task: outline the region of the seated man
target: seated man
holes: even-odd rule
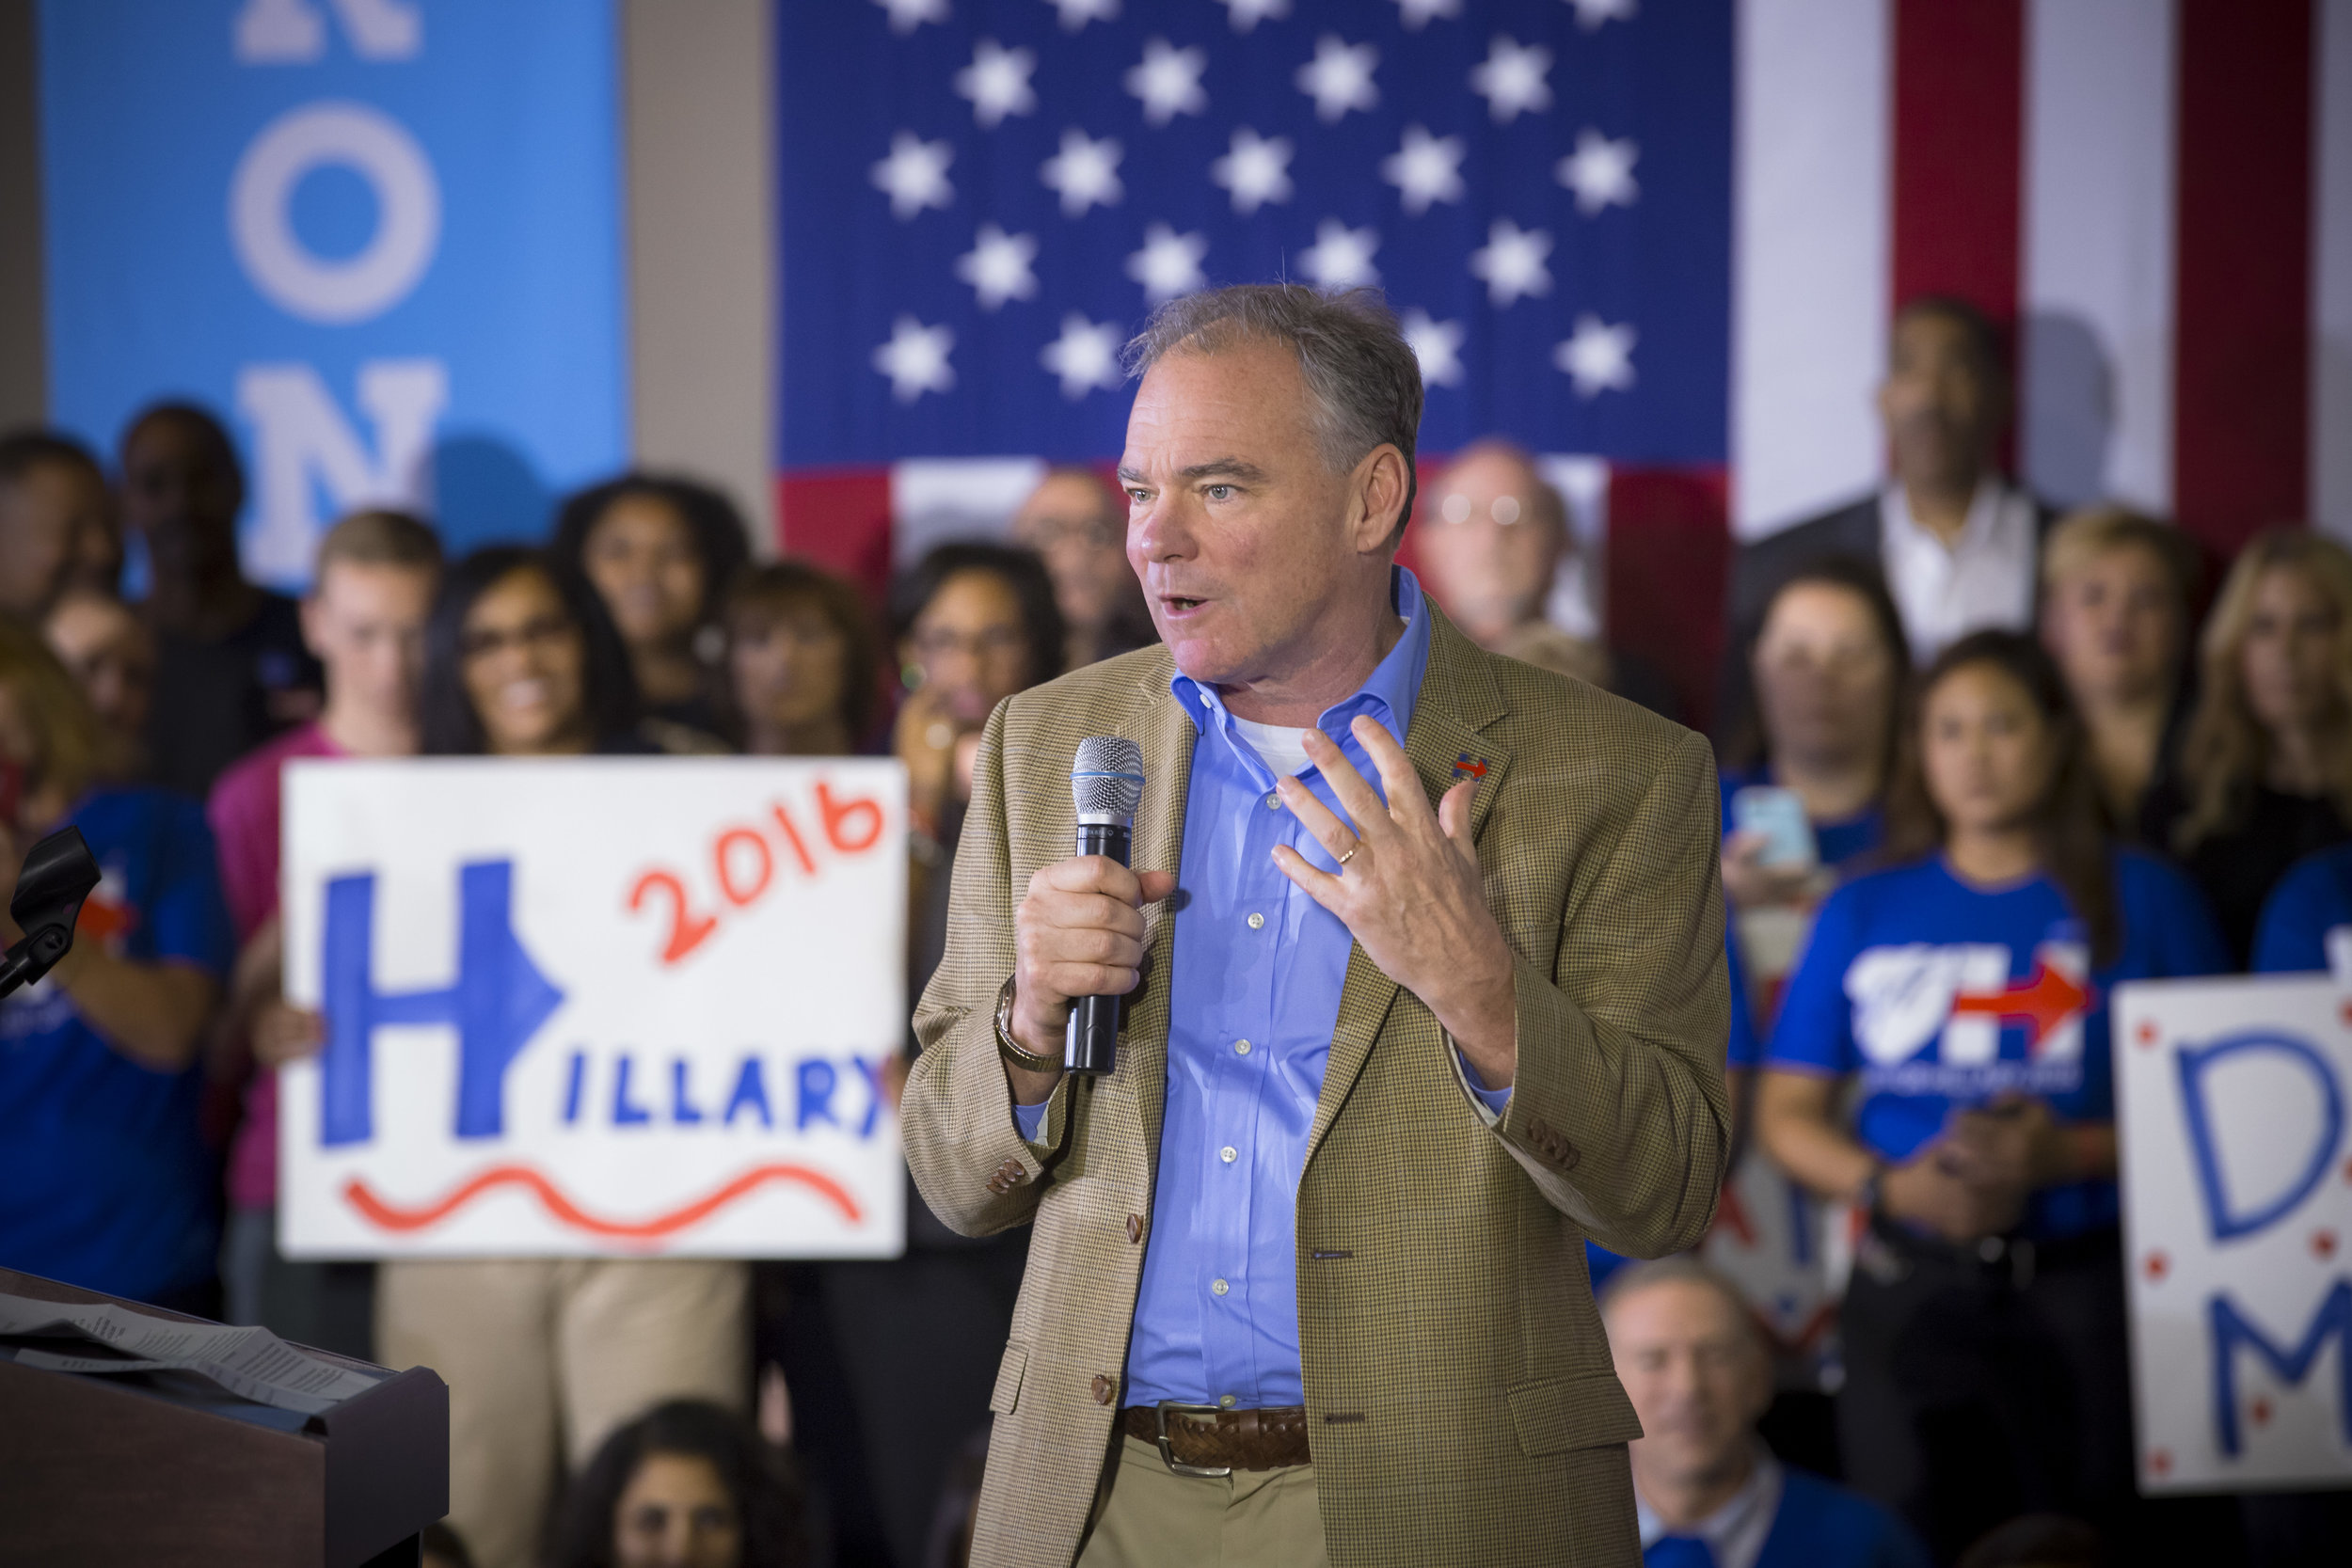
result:
[[[1876,1502],[1776,1461],[1753,1430],[1772,1395],[1770,1356],[1734,1286],[1706,1266],[1684,1257],[1618,1270],[1599,1298],[1618,1377],[1633,1403],[1645,1434],[1629,1447],[1645,1568],[1926,1568],[1928,1555],[1903,1524]]]

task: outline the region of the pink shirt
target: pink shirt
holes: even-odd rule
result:
[[[292,759],[339,757],[347,754],[314,722],[297,728],[248,754],[227,770],[215,784],[206,812],[217,843],[222,886],[239,943],[244,944],[278,912],[279,896],[280,814],[283,764]],[[231,1204],[240,1209],[268,1209],[276,1203],[278,1078],[274,1071],[257,1072],[246,1088],[244,1116],[230,1147],[225,1182]]]

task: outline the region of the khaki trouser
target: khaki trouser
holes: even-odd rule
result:
[[[525,1568],[535,1560],[539,1534],[565,1464],[577,1471],[612,1431],[669,1398],[696,1398],[740,1410],[749,1393],[749,1265],[714,1260],[470,1259],[387,1261],[379,1269],[376,1309],[377,1359],[393,1368],[430,1366],[449,1385],[451,1400],[451,1519],[481,1568]]]
[[[1108,1501],[1077,1560],[1081,1568],[1327,1568],[1312,1465],[1261,1471],[1239,1471],[1221,1479],[1187,1477],[1169,1471],[1155,1445],[1122,1435]]]

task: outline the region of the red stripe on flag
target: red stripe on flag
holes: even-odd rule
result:
[[[2020,293],[2024,51],[2024,0],[1895,0],[1893,10],[1892,217],[1892,301],[1897,308],[1924,293],[1958,295],[1985,312],[2007,339],[2013,338]]]
[[[2226,554],[2265,527],[2301,519],[2307,508],[2308,404],[2312,179],[2312,8],[2309,5],[2223,0],[2181,0],[2173,504],[2180,522]]]
[[[891,483],[888,468],[806,470],[780,475],[777,481],[779,546],[783,551],[831,569],[863,587],[877,606],[885,601],[891,563]]]
[[[1632,468],[1612,465],[1609,483],[1605,620],[1612,647],[1656,664],[1672,682],[1688,723],[1703,732],[1708,728],[1724,630],[1722,610],[1732,546],[1728,530],[1727,478],[1723,469]]]

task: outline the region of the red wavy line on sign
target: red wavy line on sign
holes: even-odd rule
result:
[[[834,1180],[820,1172],[799,1164],[772,1164],[749,1170],[706,1196],[662,1215],[641,1221],[615,1221],[584,1212],[540,1172],[524,1165],[500,1165],[482,1172],[437,1201],[414,1207],[396,1206],[380,1197],[360,1179],[350,1180],[343,1190],[346,1200],[373,1225],[393,1231],[413,1231],[433,1226],[488,1190],[504,1184],[528,1188],[555,1219],[574,1228],[598,1236],[628,1240],[659,1240],[691,1226],[771,1180],[794,1181],[810,1188],[837,1208],[850,1224],[862,1223],[862,1213],[854,1198]]]

